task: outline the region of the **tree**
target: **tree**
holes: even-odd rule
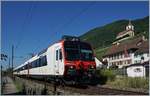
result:
[[[1,60],[2,60],[6,61],[8,57],[7,55],[3,54],[1,54]]]

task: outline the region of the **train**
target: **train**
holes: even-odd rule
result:
[[[35,78],[47,78],[50,80],[55,80],[62,82],[80,83],[86,83],[84,82],[90,83],[92,78],[94,78],[94,77],[96,66],[95,58],[93,49],[89,43],[82,41],[81,41],[79,37],[73,36],[63,36],[62,39],[55,43],[50,46],[37,54],[28,60],[24,63],[17,67],[13,69],[13,74],[17,76],[23,76]]]

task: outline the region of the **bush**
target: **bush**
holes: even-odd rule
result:
[[[103,76],[107,77],[107,79],[111,81],[115,79],[115,75],[116,76],[114,71],[112,70],[111,70],[106,69],[102,70],[100,75]]]
[[[99,76],[100,84],[104,84],[108,81],[113,81],[115,79],[116,75],[114,71],[113,70],[105,69],[101,69],[97,71],[97,75]]]

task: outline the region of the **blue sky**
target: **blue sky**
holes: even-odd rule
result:
[[[15,66],[16,66],[22,63],[29,58],[29,53],[37,53],[51,44],[57,41],[61,38],[62,35],[72,35],[79,36],[92,29],[96,27],[105,25],[114,21],[122,19],[131,19],[131,20],[135,19],[142,18],[149,15],[148,10],[149,8],[148,1],[143,2],[141,1],[136,1],[130,2],[132,1],[118,2],[111,1],[103,2],[105,1],[89,2],[91,1],[85,2],[80,2],[82,1],[76,2],[59,2],[61,1],[54,2],[50,1],[44,2],[40,1],[40,2],[21,2],[17,1],[9,2],[4,1],[6,2],[2,2],[1,10],[2,30],[2,52],[8,55],[9,56],[11,56],[11,49],[12,43],[15,47],[15,62],[14,60]],[[3,62],[4,66],[7,65],[8,67],[8,60],[7,62]],[[24,57],[22,58],[17,58],[19,57]]]

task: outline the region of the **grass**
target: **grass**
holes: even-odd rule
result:
[[[14,83],[18,91],[21,92],[22,90],[22,84],[17,80],[15,80]]]
[[[96,72],[99,76],[100,78],[99,82],[101,85],[109,87],[115,89],[125,90],[132,91],[130,90],[134,91],[141,92],[147,92],[148,94],[149,90],[149,78],[145,77],[132,77],[120,76],[122,75],[117,76],[117,72],[111,69],[99,69],[101,70],[97,70]]]
[[[116,79],[112,81],[108,81],[107,84],[108,85],[115,88],[120,89],[139,89],[139,90],[144,92],[148,92],[149,88],[149,78],[136,77],[132,78],[134,77],[124,77],[120,78],[116,78]]]

